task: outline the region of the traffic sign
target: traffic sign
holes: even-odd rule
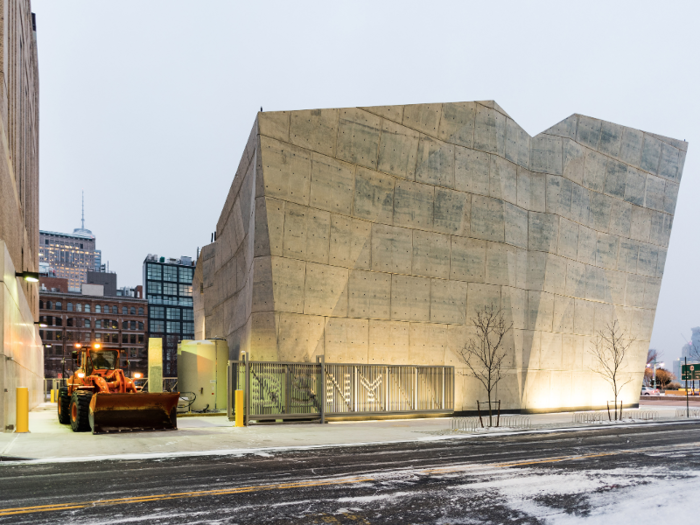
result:
[[[690,365],[681,365],[682,371],[681,376],[681,380],[687,380],[689,381],[700,380],[700,364],[692,364]]]

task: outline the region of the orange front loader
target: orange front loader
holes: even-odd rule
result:
[[[93,434],[114,432],[177,429],[176,415],[179,393],[146,393],[138,392],[132,379],[126,377],[122,369],[118,368],[120,351],[116,349],[103,349],[98,343],[90,347],[81,347],[78,343],[72,357],[79,366],[68,380],[66,385],[59,390],[58,407],[59,422],[63,424],[71,424],[72,430],[78,432],[92,430]]]

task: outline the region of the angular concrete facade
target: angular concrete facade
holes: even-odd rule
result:
[[[610,398],[609,387],[591,371],[590,342],[595,331],[614,318],[637,339],[628,367],[634,379],[621,394],[626,405],[638,400],[686,151],[687,143],[575,114],[533,138],[492,101],[259,113],[216,228],[216,241],[202,250],[194,280],[197,337],[226,337],[234,358],[243,349],[255,360],[312,361],[322,353],[329,362],[461,365],[455,354],[470,334],[470,318],[480,305],[498,304],[515,326],[507,341],[507,373],[497,392],[505,407],[535,410],[601,406]],[[484,394],[476,380],[457,374],[456,410],[471,410]]]

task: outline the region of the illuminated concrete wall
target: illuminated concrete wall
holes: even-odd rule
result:
[[[42,343],[34,323],[33,311],[22,288],[23,281],[14,276],[17,270],[13,264],[6,244],[0,240],[0,314],[0,342],[1,346],[0,359],[0,392],[0,418],[4,431],[12,431],[16,424],[16,388],[21,386],[29,388],[30,409],[43,401],[44,357]]]
[[[327,361],[340,362],[453,365],[465,370],[455,354],[471,334],[470,319],[478,307],[492,303],[502,308],[514,326],[507,342],[507,373],[497,392],[505,408],[542,409],[604,405],[612,394],[591,370],[590,343],[593,332],[615,318],[636,340],[627,371],[635,377],[621,396],[626,403],[637,402],[652,327],[687,144],[577,114],[532,138],[492,101],[259,113],[216,229],[217,241],[202,249],[195,288],[207,337],[226,337],[232,351],[249,350],[253,359],[308,361],[323,353]],[[457,409],[472,410],[484,391],[475,380],[458,374]]]
[[[43,348],[34,321],[38,319],[38,285],[17,278],[14,272],[38,272],[39,216],[39,101],[38,64],[35,29],[29,0],[5,0],[1,3],[0,44],[4,53],[0,65],[0,72],[3,88],[0,92],[0,212],[0,431],[12,431],[15,426],[16,386],[28,386],[30,409],[43,400]]]

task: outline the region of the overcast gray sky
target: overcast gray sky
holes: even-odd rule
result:
[[[697,228],[700,223],[698,166],[700,107],[699,99],[700,3],[691,1],[477,2],[272,2],[116,0],[110,1],[32,0],[37,19],[41,98],[41,228],[67,232],[80,225],[80,190],[86,191],[86,223],[122,285],[140,285],[142,261],[149,252],[169,257],[194,256],[198,246],[208,244],[257,111],[262,105],[266,111],[494,99],[533,136],[575,112],[690,142],[651,343],[669,360],[678,356],[691,327],[700,325]]]

